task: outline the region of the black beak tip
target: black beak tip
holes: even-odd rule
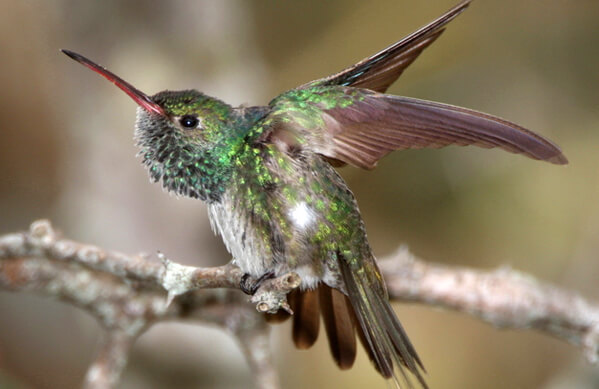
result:
[[[76,61],[81,62],[81,61],[83,57],[79,54],[67,49],[60,49],[60,51],[72,59]]]

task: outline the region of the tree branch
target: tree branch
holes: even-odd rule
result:
[[[103,389],[115,387],[119,380],[120,376],[126,365],[130,349],[134,342],[134,338],[122,331],[116,330],[104,334],[104,338],[102,341],[101,349],[97,357],[88,370],[85,378],[84,389]]]
[[[385,277],[391,298],[395,298],[437,306],[469,314],[497,327],[517,329],[535,329],[583,348],[587,360],[592,363],[597,363],[599,355],[599,305],[590,303],[580,295],[540,281],[529,275],[504,267],[489,271],[484,271],[461,267],[450,267],[426,262],[416,258],[403,247],[393,256],[378,263]]]
[[[96,318],[106,332],[99,355],[88,371],[85,384],[87,388],[111,388],[117,382],[127,359],[129,347],[139,335],[156,322],[170,320],[192,320],[219,325],[237,336],[242,345],[253,343],[256,347],[265,342],[267,328],[261,315],[247,303],[247,296],[231,288],[238,288],[241,272],[231,264],[219,267],[206,269],[180,265],[161,256],[157,259],[141,255],[127,255],[102,249],[94,246],[59,238],[48,221],[37,221],[32,224],[28,232],[9,234],[0,237],[0,288],[14,292],[27,291],[55,297],[86,310]],[[253,371],[258,384],[265,388],[278,388],[278,383],[266,366],[273,366],[269,350],[259,347],[254,351],[255,355],[244,353],[250,365],[262,367]],[[213,288],[223,287],[231,289],[197,289],[198,287]]]
[[[286,294],[300,284],[297,274],[291,273],[264,282],[252,298],[257,308],[252,310],[247,297],[238,291],[242,273],[233,263],[218,267],[204,268],[180,265],[160,254],[155,259],[144,255],[128,255],[60,238],[49,223],[42,220],[33,223],[28,232],[0,236],[0,288],[15,292],[30,291],[58,298],[90,312],[106,331],[99,354],[86,375],[85,388],[110,388],[115,386],[126,363],[131,346],[139,336],[156,322],[168,320],[190,320],[216,324],[236,337],[260,388],[278,388],[279,384],[268,343],[269,330],[260,312],[273,312],[280,308],[287,309]],[[378,263],[386,279],[391,298],[412,301],[452,309],[472,315],[497,327],[510,328],[533,328],[582,347],[588,360],[597,363],[599,346],[599,305],[590,303],[579,295],[539,281],[531,277],[506,268],[488,271],[446,266],[425,262],[414,257],[405,248]]]

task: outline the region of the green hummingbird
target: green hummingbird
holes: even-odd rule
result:
[[[352,367],[356,353],[356,332],[381,376],[411,387],[413,378],[426,388],[423,364],[390,305],[385,284],[367,239],[365,227],[353,194],[334,168],[346,164],[366,169],[373,169],[380,158],[394,150],[457,145],[474,145],[487,148],[497,147],[556,164],[566,164],[567,160],[558,147],[550,141],[514,123],[480,112],[435,102],[386,94],[386,90],[421,53],[442,34],[446,25],[469,6],[470,0],[465,0],[434,21],[383,50],[336,74],[310,82],[276,96],[267,106],[235,107],[195,90],[165,91],[149,96],[106,69],[73,51],[63,50],[65,54],[103,76],[127,93],[138,104],[136,134],[141,157],[153,181],[176,194],[200,199],[207,203],[212,228],[221,235],[236,264],[247,275],[241,285],[245,292],[252,293],[264,278],[295,272],[301,277],[301,286],[288,297],[293,311],[293,340],[300,349],[310,347],[317,338],[321,313],[334,360],[342,370]]]

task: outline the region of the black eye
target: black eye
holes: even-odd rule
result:
[[[199,121],[197,117],[193,115],[184,115],[179,119],[179,123],[185,128],[194,128],[198,126]]]

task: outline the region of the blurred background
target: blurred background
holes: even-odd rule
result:
[[[210,229],[202,203],[167,195],[158,185],[150,184],[145,170],[140,165],[132,138],[136,104],[117,88],[58,52],[59,48],[73,49],[101,63],[149,94],[165,89],[196,88],[233,104],[261,105],[286,89],[337,71],[387,46],[448,10],[458,0],[320,1],[283,2],[269,1],[33,1],[3,1],[0,7],[0,100],[0,234],[26,229],[33,220],[47,217],[69,238],[129,253],[162,251],[177,261],[203,266],[223,264],[230,258]],[[405,242],[417,256],[431,261],[489,269],[507,265],[563,287],[577,290],[593,301],[599,299],[599,62],[599,1],[519,0],[488,1],[478,0],[448,28],[388,92],[465,106],[504,117],[549,137],[562,147],[571,164],[562,168],[500,151],[452,147],[441,150],[404,151],[387,156],[372,173],[348,167],[342,171],[359,202],[375,252],[381,258]],[[599,388],[599,370],[588,365],[577,348],[534,332],[498,330],[466,316],[429,307],[397,304],[396,309],[427,367],[431,388]],[[0,388],[78,388],[96,351],[99,329],[88,315],[59,302],[38,296],[1,292],[0,297]],[[247,388],[252,376],[234,341],[218,329],[173,323],[155,326],[138,341],[122,381],[121,388]],[[294,351],[286,324],[273,330],[273,346],[284,388],[385,386],[361,351],[353,370],[340,373],[330,358],[324,338],[310,351]]]

